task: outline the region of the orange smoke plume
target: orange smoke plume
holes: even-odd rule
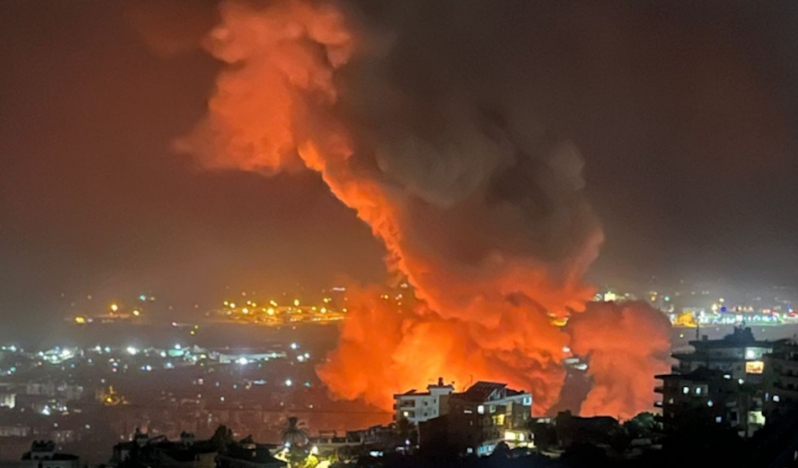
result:
[[[650,411],[655,399],[654,388],[656,384],[655,375],[668,372],[668,358],[670,350],[669,332],[672,325],[665,315],[642,302],[619,302],[590,303],[586,312],[575,316],[568,324],[572,338],[571,349],[575,354],[588,357],[589,363],[588,373],[593,381],[591,389],[581,407],[580,413],[585,416],[606,415],[628,419],[643,411]]]
[[[445,55],[422,61],[437,64],[440,74],[419,67],[395,69],[394,56],[404,56],[398,43],[377,52],[358,46],[367,36],[347,21],[351,18],[330,4],[298,0],[282,0],[258,6],[251,2],[227,1],[220,3],[221,24],[206,38],[205,49],[227,65],[218,78],[207,117],[192,134],[175,144],[179,150],[194,153],[209,167],[229,167],[269,174],[306,167],[318,172],[337,198],[352,209],[386,245],[388,267],[406,276],[420,302],[402,314],[367,290],[353,294],[338,346],[318,372],[333,394],[343,398],[360,398],[390,409],[392,393],[422,387],[441,374],[463,386],[474,380],[498,380],[533,392],[536,410],[544,411],[556,402],[564,381],[563,350],[570,338],[551,322],[583,308],[594,292],[581,278],[597,254],[603,235],[583,195],[580,158],[573,146],[529,130],[528,107],[509,97],[476,99],[480,91],[447,79]],[[393,74],[413,77],[410,82],[394,81]],[[435,90],[440,102],[430,103],[429,89]],[[423,80],[423,92],[417,96],[413,85]]]

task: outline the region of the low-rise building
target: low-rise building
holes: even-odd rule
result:
[[[79,468],[80,464],[79,457],[71,454],[60,453],[55,450],[55,443],[52,441],[34,441],[31,445],[31,450],[23,455],[19,468]]]
[[[138,466],[156,468],[216,468],[218,449],[207,441],[196,441],[193,434],[183,432],[179,441],[170,441],[162,436],[150,438],[144,433],[137,431],[132,441],[120,443],[114,446],[111,464],[117,466]]]
[[[217,468],[285,468],[288,464],[284,461],[276,458],[271,454],[269,446],[258,444],[238,444],[223,454],[220,454],[217,458]]]
[[[509,389],[506,384],[479,381],[464,392],[450,394],[448,401],[448,413],[438,418],[423,422],[419,427],[420,444],[423,448],[427,444],[446,443],[463,453],[489,454],[498,442],[528,445],[532,443],[532,437],[527,425],[531,419],[532,395],[527,392]]]
[[[424,421],[436,418],[447,413],[449,396],[453,393],[455,387],[451,384],[444,384],[443,378],[439,378],[437,384],[431,384],[427,386],[427,392],[418,392],[414,389],[402,394],[393,395],[395,401],[394,408],[395,412],[394,416],[394,420],[406,419],[416,425]]]

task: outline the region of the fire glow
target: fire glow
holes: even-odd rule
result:
[[[512,98],[441,81],[457,74],[441,59],[439,74],[411,68],[430,89],[443,89],[436,103],[390,75],[401,45],[373,46],[360,17],[332,4],[287,0],[262,3],[225,1],[220,4],[221,23],[205,38],[204,49],[226,65],[219,75],[206,118],[191,134],[175,143],[178,151],[194,154],[209,168],[232,168],[269,174],[308,168],[319,173],[334,195],[358,215],[385,245],[387,267],[407,278],[419,301],[411,314],[398,314],[369,287],[351,291],[349,313],[343,324],[338,347],[317,371],[335,397],[359,399],[390,409],[393,393],[422,387],[441,374],[461,385],[478,380],[500,381],[533,392],[536,412],[544,412],[557,402],[564,382],[563,349],[568,346],[590,358],[593,386],[583,407],[583,415],[610,412],[614,416],[629,417],[652,406],[654,373],[664,370],[661,355],[667,352],[667,317],[642,305],[601,305],[601,310],[584,312],[595,290],[581,279],[596,256],[604,235],[584,196],[580,156],[573,146],[528,128],[527,107],[508,105]],[[572,314],[580,316],[568,333],[552,323]],[[604,321],[622,317],[624,326],[611,332]],[[649,337],[631,327],[642,326]]]

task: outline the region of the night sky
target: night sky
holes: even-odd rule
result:
[[[203,115],[218,65],[194,46],[215,21],[214,2],[60,2],[27,0],[0,4],[0,320],[22,322],[61,316],[70,299],[92,294],[100,298],[149,292],[167,297],[178,306],[219,299],[226,286],[273,291],[330,286],[345,277],[368,282],[384,280],[383,249],[351,211],[338,202],[316,175],[307,171],[266,178],[251,173],[202,171],[190,158],[170,151],[174,139],[187,133]],[[589,198],[602,222],[608,240],[591,276],[600,282],[700,275],[793,285],[798,281],[798,202],[795,188],[798,162],[798,3],[781,1],[627,2],[610,6],[574,1],[523,8],[523,14],[495,15],[496,27],[527,31],[528,42],[511,53],[523,58],[517,72],[527,78],[540,120],[554,133],[575,143],[584,157]],[[388,30],[391,18],[367,8]]]

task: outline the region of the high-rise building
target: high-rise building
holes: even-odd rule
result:
[[[710,340],[705,336],[700,340],[691,341],[694,352],[677,352],[672,356],[679,361],[671,374],[655,376],[664,383],[654,389],[664,397],[655,405],[662,408],[666,427],[677,429],[680,423],[689,425],[711,422],[736,428],[741,436],[750,436],[765,423],[762,409],[763,391],[762,386],[764,367],[763,357],[773,349],[773,342],[756,340],[749,328],[736,328],[733,333],[718,340]]]
[[[769,422],[771,418],[776,419],[782,414],[798,406],[798,343],[793,340],[781,340],[774,343],[772,353],[764,356],[765,369],[763,376],[764,398],[764,407],[763,411]]]

